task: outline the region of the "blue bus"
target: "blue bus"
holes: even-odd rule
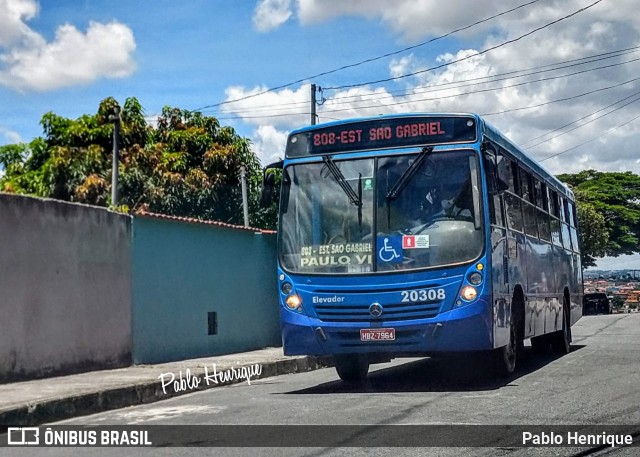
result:
[[[571,326],[582,316],[582,272],[578,243],[576,210],[572,191],[477,114],[414,113],[347,120],[302,128],[289,134],[284,160],[266,168],[282,168],[278,233],[278,277],[283,348],[286,355],[332,355],[340,379],[358,382],[366,377],[370,364],[398,357],[433,356],[464,352],[484,352],[493,370],[504,375],[511,374],[528,338],[535,352],[570,352]],[[265,171],[266,195],[273,189],[273,174]]]

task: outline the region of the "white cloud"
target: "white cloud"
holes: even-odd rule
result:
[[[72,25],[66,24],[59,27],[52,42],[48,42],[40,35],[29,28],[24,21],[33,17],[37,10],[37,5],[34,1],[22,0],[0,0],[0,25],[7,25],[9,32],[0,34],[0,84],[21,91],[47,91],[79,84],[88,84],[99,78],[119,78],[129,76],[135,69],[133,55],[136,46],[133,32],[125,25],[116,21],[104,24],[91,21],[85,34]]]
[[[253,147],[254,151],[260,160],[261,164],[265,166],[271,163],[281,160],[284,156],[283,152],[285,148],[287,139],[288,131],[281,131],[270,125],[259,126],[254,132],[252,136]]]
[[[9,144],[14,144],[22,142],[22,139],[20,135],[16,132],[10,129],[0,126],[0,138],[2,138],[6,141],[3,141],[4,143]]]
[[[497,2],[489,0],[475,0],[472,8],[467,0],[449,0],[445,7],[440,3],[429,0],[397,0],[393,1],[383,0],[297,0],[295,9],[299,20],[302,25],[321,23],[342,16],[358,16],[370,20],[378,19],[399,35],[410,41],[414,41],[428,34],[435,35],[446,33],[462,24],[472,23],[506,9],[504,2]],[[487,29],[487,25],[477,26],[473,33]],[[510,18],[516,18],[524,13],[514,12]]]
[[[260,31],[265,32],[278,28],[295,14],[302,25],[316,24],[344,16],[358,16],[370,20],[378,19],[399,35],[410,41],[414,41],[428,34],[435,35],[448,32],[461,24],[471,23],[506,9],[502,2],[495,2],[491,0],[475,0],[471,9],[468,0],[449,0],[445,8],[440,3],[429,0],[339,0],[295,0],[295,7],[291,6],[291,0],[259,0],[255,9],[253,19],[255,27]],[[474,32],[485,30],[487,26],[478,26]],[[518,13],[514,12],[511,17],[518,17]]]
[[[38,11],[38,3],[34,0],[0,0],[0,46],[5,46],[32,33],[24,22],[35,17]]]
[[[587,5],[581,0],[547,0],[491,22],[491,29],[474,28],[472,32],[483,41],[476,49],[453,49],[434,57],[429,46],[414,49],[409,56],[398,56],[389,63],[389,76],[394,77],[449,62],[448,66],[389,83],[368,85],[324,93],[328,100],[317,109],[321,121],[354,117],[412,111],[497,113],[509,110],[515,111],[486,117],[517,144],[521,144],[640,91],[640,83],[636,81],[614,89],[602,89],[638,77],[640,66],[638,62],[557,79],[548,78],[595,67],[640,58],[640,52],[601,62],[525,77],[518,77],[521,73],[506,74],[501,81],[486,83],[477,78],[528,69],[543,69],[550,64],[636,46],[640,43],[640,15],[635,14],[637,7],[632,0],[621,0],[613,9],[604,2],[556,25],[549,26],[524,38],[482,55],[477,52],[517,38]],[[528,151],[539,160],[563,153],[542,163],[554,173],[575,172],[588,168],[610,171],[629,170],[640,172],[637,146],[640,142],[640,119],[608,132],[636,116],[639,101],[604,116],[563,136],[550,135],[538,146]],[[298,17],[303,24],[324,21],[342,15],[358,15],[370,18],[380,18],[395,31],[408,37],[430,37],[465,25],[510,7],[500,2],[462,2],[453,0],[444,8],[435,8],[433,2],[372,0],[365,2],[354,0],[332,2],[329,9],[326,0],[297,0]],[[305,85],[296,90],[288,89],[245,100],[237,105],[227,105],[227,113],[235,112],[253,125],[290,129],[309,124],[309,86]],[[255,94],[266,89],[236,87],[226,95],[231,99]],[[561,102],[553,101],[577,96],[589,92],[593,94]],[[278,113],[278,117],[247,117],[259,113],[265,116]],[[593,115],[578,124],[594,119]]]
[[[257,96],[256,95],[267,90],[265,86],[248,89],[238,86],[228,88],[226,92],[227,102],[234,100],[241,100],[223,105],[223,111],[240,116],[245,122],[255,125],[264,125],[267,118],[269,125],[280,126],[303,125],[308,123],[310,119],[310,84],[300,86],[297,90],[284,89],[276,92],[270,92]]]
[[[389,70],[391,77],[395,78],[418,70],[419,64],[415,61],[417,60],[413,54],[395,59],[392,60],[389,65]]]
[[[254,11],[253,18],[253,22],[256,29],[261,32],[267,32],[279,27],[291,17],[292,13],[290,8],[291,0],[260,0]]]

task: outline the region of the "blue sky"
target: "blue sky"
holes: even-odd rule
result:
[[[138,97],[151,123],[164,105],[193,110],[238,98],[245,100],[203,110],[251,139],[263,164],[281,156],[287,132],[309,122],[309,83],[328,88],[353,85],[357,87],[323,91],[328,102],[318,108],[320,121],[402,111],[447,111],[489,113],[488,119],[538,159],[553,172],[576,172],[586,168],[640,172],[640,100],[640,60],[640,21],[635,0],[506,0],[450,0],[445,3],[432,0],[206,0],[170,1],[112,0],[108,2],[61,0],[0,0],[0,145],[30,140],[42,134],[38,121],[47,111],[73,118],[96,111],[100,101],[111,95],[122,103],[128,96]],[[516,10],[434,42],[369,63],[311,80],[311,76],[418,44],[522,5]],[[640,267],[640,256],[603,262],[603,266]],[[244,97],[297,80],[304,81],[258,97]],[[420,73],[384,83],[366,83],[416,72]],[[436,70],[423,71],[442,64],[449,64]],[[573,121],[564,130],[552,131]]]

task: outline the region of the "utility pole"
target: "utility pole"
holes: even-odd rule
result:
[[[241,184],[242,192],[243,207],[244,221],[244,226],[249,227],[248,201],[247,195],[246,174],[246,169],[243,164],[240,169]]]
[[[118,203],[118,190],[119,168],[119,150],[120,128],[120,109],[117,105],[114,110],[114,115],[109,116],[109,121],[114,123],[113,138],[113,153],[112,176],[112,189],[111,204],[115,207]]]
[[[311,84],[311,125],[316,125],[316,86],[315,84]]]

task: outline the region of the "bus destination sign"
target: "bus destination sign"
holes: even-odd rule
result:
[[[318,154],[331,154],[367,150],[374,150],[403,147],[458,143],[471,143],[476,141],[477,126],[475,118],[466,116],[432,117],[414,117],[385,118],[339,124],[307,131],[291,135],[288,141],[286,152],[287,157],[299,157]]]

